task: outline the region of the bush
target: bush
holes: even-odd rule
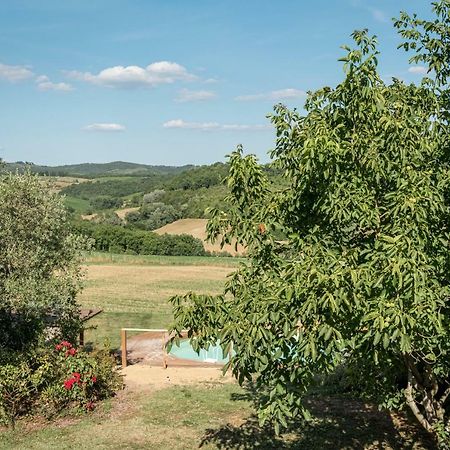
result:
[[[112,209],[120,208],[122,206],[123,200],[119,198],[108,196],[101,196],[93,198],[90,202],[90,206],[95,210]]]
[[[139,212],[132,212],[127,215],[127,220],[139,229],[148,230],[155,230],[169,223],[171,223],[181,218],[181,214],[171,205],[167,205],[160,202],[154,203],[147,203],[140,208]]]
[[[94,409],[98,401],[113,396],[115,391],[121,388],[122,380],[115,368],[115,362],[106,349],[90,353],[78,349],[65,340],[52,347],[47,347],[28,354],[10,354],[8,362],[0,365],[0,423],[14,427],[17,418],[29,414],[41,413],[48,418],[65,410],[88,411]]]

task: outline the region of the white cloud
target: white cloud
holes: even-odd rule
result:
[[[50,80],[46,75],[42,75],[38,77],[37,77],[35,81],[36,81],[38,89],[42,91],[50,91],[50,90],[67,92],[73,90],[73,86],[69,84],[64,82],[55,83],[50,81]]]
[[[201,90],[195,91],[193,90],[183,89],[179,91],[178,95],[174,101],[181,102],[204,101],[213,99],[217,96],[213,91]]]
[[[121,125],[122,124],[110,123],[93,123],[95,124],[91,124],[84,127],[83,130],[89,131],[110,132],[118,132],[123,131],[125,130],[125,126]]]
[[[34,74],[28,67],[24,66],[18,66],[8,65],[0,63],[0,79],[3,79],[12,82],[22,81],[30,78],[34,76]]]
[[[368,7],[367,9],[371,14],[374,20],[375,20],[382,23],[387,23],[390,21],[389,20],[386,15],[383,11],[377,8]]]
[[[213,84],[218,82],[219,80],[216,78],[208,78],[204,80],[204,83],[207,84]]]
[[[221,124],[217,122],[188,122],[181,119],[176,119],[165,122],[163,125],[164,128],[173,129],[186,129],[208,131],[253,131],[266,130],[272,127],[269,125],[257,125],[235,124]]]
[[[179,80],[190,81],[196,79],[195,75],[189,73],[186,68],[174,62],[162,61],[155,62],[145,67],[135,66],[115,66],[104,69],[97,74],[93,74],[89,72],[69,71],[65,72],[68,77],[77,80],[83,81],[102,86],[127,88],[138,87],[150,87],[162,84],[172,83]]]
[[[266,93],[253,94],[247,95],[243,95],[235,97],[235,101],[246,101],[267,100],[276,101],[303,98],[307,95],[305,91],[292,88],[287,88],[285,89],[277,90]]]
[[[423,75],[427,74],[427,68],[423,66],[410,66],[408,70],[409,73],[418,74],[423,74]]]

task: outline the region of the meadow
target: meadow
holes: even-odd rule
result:
[[[86,341],[101,345],[107,339],[112,348],[117,348],[120,340],[120,328],[166,328],[170,325],[172,318],[171,306],[169,302],[170,297],[192,291],[208,294],[221,293],[228,274],[234,270],[242,259],[221,257],[183,257],[118,255],[101,253],[92,253],[86,257],[86,276],[85,287],[79,298],[82,308],[101,308],[103,312],[88,322],[88,328],[85,335]]]

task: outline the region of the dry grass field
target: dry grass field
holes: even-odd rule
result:
[[[49,184],[53,192],[59,192],[63,189],[73,184],[77,184],[86,182],[90,181],[88,179],[72,177],[54,176],[42,176],[40,179],[44,182]]]
[[[217,241],[213,244],[205,241],[206,239],[206,229],[207,219],[181,219],[179,220],[155,230],[156,233],[161,234],[189,234],[203,241],[205,250],[218,253],[222,252],[226,252],[234,256],[237,255],[242,255],[244,252],[244,247],[238,246],[237,251],[234,244],[225,246],[221,249],[219,241]]]
[[[87,260],[85,288],[79,298],[82,308],[103,308],[103,313],[90,321],[87,325],[97,327],[86,332],[86,340],[102,344],[105,338],[109,339],[113,348],[119,345],[120,327],[137,328],[167,328],[172,319],[171,306],[168,301],[172,296],[190,291],[208,294],[220,293],[224,285],[227,275],[233,270],[231,258],[175,258],[153,257],[145,258],[126,255],[117,258],[115,262],[108,261],[108,255],[95,254]],[[223,260],[223,267],[219,264]]]

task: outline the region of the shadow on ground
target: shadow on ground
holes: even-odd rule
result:
[[[307,402],[309,408],[315,419],[308,425],[296,423],[282,436],[277,437],[271,428],[259,426],[256,417],[252,416],[239,426],[228,424],[217,429],[207,429],[199,446],[213,445],[220,449],[295,449],[312,450],[316,449],[327,450],[350,449],[400,449],[413,450],[426,449],[434,450],[435,446],[421,430],[401,414],[391,414],[380,411],[375,407],[355,399],[324,396],[311,398]],[[243,400],[242,396],[235,396],[234,401]],[[247,399],[251,395],[250,390]]]

